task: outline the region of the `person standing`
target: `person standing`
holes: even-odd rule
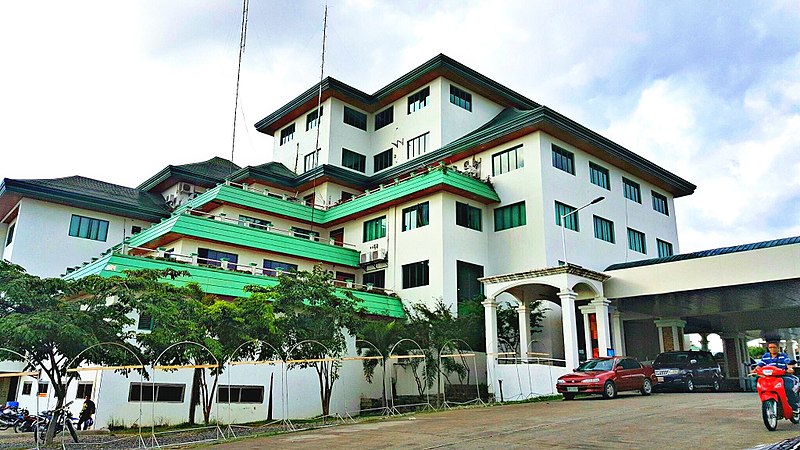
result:
[[[91,400],[89,395],[86,395],[82,408],[79,415],[79,420],[77,426],[77,430],[87,430],[90,424],[93,422],[91,418],[96,411],[95,403]],[[80,427],[83,425],[83,428]]]

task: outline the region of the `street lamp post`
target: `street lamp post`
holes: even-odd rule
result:
[[[569,216],[575,214],[579,211],[587,207],[603,201],[606,197],[602,196],[596,198],[590,202],[566,214],[560,215],[561,228],[562,242],[562,249],[563,251],[564,265],[568,266],[566,253],[565,232],[565,219]]]

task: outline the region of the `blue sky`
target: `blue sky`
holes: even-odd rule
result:
[[[699,186],[695,194],[675,202],[682,252],[800,235],[800,6],[795,2],[648,2],[418,1],[390,2],[330,1],[326,74],[370,93],[441,52],[521,93],[572,118]],[[3,74],[0,86],[0,178],[46,178],[79,174],[133,187],[166,165],[199,161],[215,156],[230,157],[241,4],[236,1],[141,1],[133,2],[3,2],[0,9]],[[250,8],[248,39],[243,64],[234,161],[241,166],[270,160],[271,138],[256,132],[251,125],[318,81],[323,7],[320,1],[285,2],[253,1]]]

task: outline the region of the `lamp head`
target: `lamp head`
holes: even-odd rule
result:
[[[601,196],[592,200],[590,204],[595,204],[600,202],[604,200],[606,198],[603,196]]]

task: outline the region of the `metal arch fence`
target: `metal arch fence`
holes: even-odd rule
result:
[[[458,338],[448,340],[444,343],[439,351],[439,372],[441,375],[442,369],[442,358],[462,358],[462,364],[468,368],[465,358],[471,358],[473,363],[473,367],[475,375],[476,398],[465,402],[448,402],[446,395],[446,383],[443,387],[443,401],[442,406],[449,409],[451,404],[458,406],[462,406],[474,403],[484,405],[486,404],[481,398],[480,392],[479,377],[477,367],[476,354],[469,344],[463,340]],[[468,348],[468,353],[463,353],[459,347],[449,347],[449,344],[459,342]],[[445,347],[452,348],[457,353],[444,354]],[[467,375],[467,383],[469,383],[469,371]]]
[[[359,407],[359,415],[364,412],[378,411],[380,415],[394,415],[394,414],[388,405],[388,400],[386,396],[386,360],[389,355],[384,355],[376,345],[365,339],[356,339],[355,343],[362,342],[369,344],[378,354],[378,356],[351,356],[341,357],[342,361],[360,361],[362,362],[370,360],[378,360],[381,366],[382,406],[377,408],[369,408],[363,409]],[[345,405],[345,415],[352,420],[352,416]]]
[[[404,404],[399,406],[404,408],[409,407],[417,407],[421,406],[423,410],[427,409],[436,410],[430,402],[430,393],[427,384],[427,379],[425,373],[428,369],[427,364],[427,359],[423,349],[421,347],[414,339],[403,338],[393,345],[389,352],[389,359],[404,360],[419,359],[423,359],[424,369],[426,370],[422,374],[423,380],[422,380],[425,392],[426,401],[414,404]],[[416,346],[420,353],[418,354],[395,355],[394,351],[401,342],[411,342]],[[391,400],[391,411],[396,414],[400,414],[400,413],[395,402],[394,393],[392,391]],[[416,369],[412,366],[412,371],[416,378]]]

